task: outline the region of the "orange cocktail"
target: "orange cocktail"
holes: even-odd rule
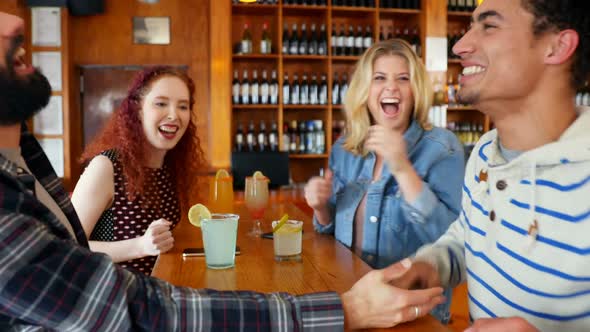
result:
[[[215,213],[228,213],[233,212],[234,193],[233,190],[233,178],[224,170],[219,170],[214,178],[210,179],[209,186],[209,201],[208,206],[211,211]]]

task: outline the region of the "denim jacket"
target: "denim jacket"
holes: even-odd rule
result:
[[[352,247],[355,215],[359,204],[366,192],[367,196],[363,232],[362,259],[374,268],[382,268],[414,254],[421,246],[436,241],[459,215],[461,204],[462,186],[464,174],[464,151],[454,134],[447,130],[438,128],[426,131],[414,120],[404,134],[409,158],[418,174],[423,181],[422,190],[415,202],[406,202],[395,179],[384,162],[380,180],[372,182],[376,154],[370,153],[365,157],[354,155],[343,148],[343,138],[339,139],[334,145],[330,156],[329,165],[334,174],[332,195],[329,201],[331,216],[331,224],[321,226],[314,217],[314,226],[317,232],[334,234],[336,239],[348,247]],[[443,322],[447,318],[437,315]]]

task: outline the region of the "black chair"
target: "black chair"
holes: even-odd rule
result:
[[[243,190],[245,185],[245,178],[252,175],[255,171],[260,171],[270,180],[269,187],[273,189],[285,185],[289,185],[289,154],[284,152],[232,152],[232,164],[231,169],[233,177],[233,185],[235,190]]]

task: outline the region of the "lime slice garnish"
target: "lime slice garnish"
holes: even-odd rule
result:
[[[289,217],[288,214],[285,214],[280,220],[278,224],[274,227],[273,226],[272,232],[274,233],[279,229],[287,222]]]
[[[188,213],[188,217],[191,224],[197,227],[201,227],[201,220],[204,219],[209,219],[211,218],[211,214],[208,208],[202,204],[195,204],[189,209]]]
[[[253,178],[258,179],[264,179],[266,178],[262,172],[260,171],[255,171],[253,175]]]
[[[216,180],[224,178],[226,178],[230,177],[229,173],[224,169],[219,169],[216,173],[215,178]]]

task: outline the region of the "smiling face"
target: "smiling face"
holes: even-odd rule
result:
[[[408,128],[414,107],[414,99],[411,84],[410,72],[407,60],[397,55],[384,55],[377,58],[373,64],[372,78],[367,103],[370,113],[375,123],[403,133]]]
[[[508,100],[516,100],[528,96],[534,89],[543,71],[543,59],[546,48],[543,38],[535,38],[532,29],[533,15],[521,7],[521,1],[509,0],[486,0],[474,11],[472,27],[453,47],[453,52],[461,57],[461,63],[464,68],[459,82],[461,86],[458,97],[462,103],[478,105],[489,101]]]
[[[150,148],[160,152],[165,152],[175,147],[185,132],[190,121],[191,114],[189,100],[189,90],[184,81],[177,77],[173,76],[163,76],[152,83],[149,92],[144,96],[142,104],[141,117],[142,124],[145,136],[151,146]]]
[[[28,119],[41,109],[46,106],[51,95],[51,88],[46,78],[37,70],[25,62],[25,51],[22,47],[24,40],[24,24],[21,18],[0,12],[0,125],[12,125],[20,123]]]

